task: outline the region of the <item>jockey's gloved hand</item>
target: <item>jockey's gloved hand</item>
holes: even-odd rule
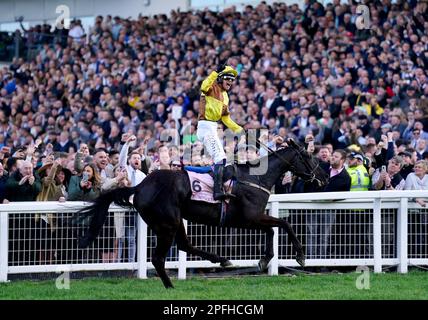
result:
[[[217,68],[216,71],[217,73],[221,73],[226,67],[226,64],[225,63],[221,63]]]

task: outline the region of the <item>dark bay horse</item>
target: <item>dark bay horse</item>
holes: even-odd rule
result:
[[[188,175],[185,171],[158,170],[151,173],[136,187],[114,189],[99,196],[92,205],[79,212],[83,214],[88,214],[92,216],[89,228],[79,242],[80,247],[86,247],[96,239],[107,217],[109,206],[113,202],[122,207],[136,209],[147,224],[155,233],[157,237],[157,245],[151,261],[166,288],[174,287],[165,270],[165,258],[175,238],[178,249],[191,254],[196,255],[225,267],[232,264],[225,258],[193,247],[189,241],[183,223],[183,218],[193,222],[219,227],[221,219],[220,204],[213,204],[190,200],[192,193]],[[261,271],[265,270],[273,256],[273,227],[279,227],[285,229],[290,238],[297,262],[304,267],[304,251],[291,226],[286,220],[268,216],[265,211],[271,188],[284,172],[291,171],[305,181],[323,185],[328,181],[328,176],[318,165],[318,161],[311,156],[301,147],[291,140],[288,146],[271,153],[260,161],[267,160],[267,172],[262,175],[253,175],[248,164],[238,165],[235,174],[236,181],[232,193],[237,197],[231,198],[223,226],[261,230],[266,233],[266,247],[264,255],[259,262],[259,267]],[[130,195],[134,195],[133,204],[129,202]]]

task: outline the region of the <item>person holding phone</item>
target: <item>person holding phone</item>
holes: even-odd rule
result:
[[[101,191],[101,178],[94,163],[84,165],[83,171],[81,176],[75,176],[71,177],[69,184],[69,195],[68,200],[73,201],[88,201],[93,200],[99,196]]]
[[[405,185],[405,181],[401,175],[400,171],[403,165],[403,161],[402,157],[398,156],[394,156],[393,158],[388,161],[388,166],[384,165],[376,170],[372,177],[372,183],[375,190],[403,190]]]

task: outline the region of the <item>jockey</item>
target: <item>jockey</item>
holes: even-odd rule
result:
[[[235,133],[243,133],[243,128],[234,122],[231,118],[228,106],[229,102],[229,97],[227,92],[231,89],[233,82],[237,76],[237,72],[233,67],[222,64],[217,70],[212,72],[203,82],[201,86],[201,92],[198,122],[197,137],[204,145],[214,162],[214,200],[222,200],[232,195],[223,192],[223,173],[226,162],[226,155],[221,141],[218,136],[217,129],[217,124],[220,120],[230,129]]]

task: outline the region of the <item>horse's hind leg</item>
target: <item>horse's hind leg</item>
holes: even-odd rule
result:
[[[182,221],[177,231],[176,236],[176,241],[178,249],[187,252],[187,253],[199,256],[214,263],[219,263],[223,267],[231,266],[231,262],[225,258],[212,253],[210,253],[194,247],[192,245],[188,239],[184,225]]]
[[[163,229],[161,230],[156,230],[157,240],[157,245],[152,258],[152,262],[155,268],[165,287],[166,288],[173,288],[173,285],[170,279],[165,270],[165,259],[169,250],[172,245],[175,234],[176,233],[170,230]]]

